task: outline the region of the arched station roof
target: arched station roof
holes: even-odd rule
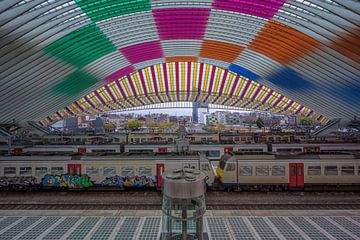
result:
[[[207,0],[200,1],[180,0],[77,0],[73,1],[59,0],[2,0],[0,4],[0,122],[40,120],[42,124],[47,124],[69,116],[86,113],[93,113],[170,101],[199,101],[269,111],[298,114],[325,122],[330,118],[340,117],[349,119],[360,114],[360,1],[344,0]]]

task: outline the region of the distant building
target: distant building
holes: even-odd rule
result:
[[[95,131],[96,134],[100,134],[105,132],[104,129],[104,123],[102,119],[103,118],[98,117],[94,120],[93,125],[93,127]]]
[[[192,118],[192,122],[195,123],[204,123],[204,114],[203,116],[204,109],[207,109],[208,112],[208,103],[196,102],[194,102],[193,105]]]
[[[199,113],[199,119],[198,123],[201,124],[206,124],[206,117],[209,113],[209,109],[207,107],[206,111],[202,111],[200,108]]]
[[[220,124],[221,124],[225,125],[226,123],[226,116],[227,112],[218,111],[214,113],[217,114],[218,122]]]
[[[158,113],[152,113],[154,114],[150,114],[143,116],[145,119],[145,121],[150,122],[166,123],[169,122],[169,116],[168,114]]]
[[[214,125],[218,124],[218,119],[217,115],[213,114],[208,114],[206,117],[206,121],[207,125]]]
[[[170,116],[169,118],[169,122],[176,122],[177,124],[178,120],[177,116]]]
[[[240,125],[241,121],[240,123],[240,117],[238,113],[227,113],[225,116],[225,124],[228,125]]]
[[[65,124],[64,124],[67,129],[72,132],[76,132],[76,131],[78,127],[78,121],[77,117],[71,117],[73,118],[69,118],[65,120]]]
[[[208,125],[212,125],[221,124],[225,125],[227,124],[226,119],[227,114],[230,112],[218,111],[210,114],[209,114],[206,116],[207,120],[208,121],[206,121]]]

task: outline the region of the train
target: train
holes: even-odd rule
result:
[[[203,144],[207,143],[222,144],[246,144],[269,143],[306,143],[310,142],[319,143],[341,143],[345,142],[350,143],[360,143],[360,139],[356,135],[352,136],[348,136],[345,138],[337,135],[318,138],[319,137],[314,137],[304,132],[280,132],[276,131],[268,132],[243,132],[236,131],[232,132],[220,132],[216,133],[206,132],[187,132],[183,137],[191,142],[191,144]],[[41,137],[37,136],[31,136],[30,139],[33,143],[46,145],[53,144],[135,144],[170,144],[175,143],[179,136],[175,131],[171,132],[154,132],[141,131],[137,132],[126,132],[110,133],[94,135],[90,133],[88,134],[70,135],[45,135]]]
[[[173,154],[138,154],[126,153],[128,154],[101,156],[97,155],[93,156],[39,156],[35,155],[29,156],[8,156],[0,157],[0,189],[91,189],[112,190],[132,188],[135,187],[160,189],[162,182],[162,175],[165,169],[185,168],[206,169],[210,171],[205,171],[209,179],[209,183],[214,181],[215,175],[211,163],[205,156],[194,153],[189,153],[185,155]]]
[[[104,144],[100,145],[96,144],[78,145],[36,145],[27,147],[23,146],[13,146],[10,148],[7,146],[0,146],[0,153],[5,154],[9,154],[9,152],[14,155],[51,154],[57,155],[64,154],[70,155],[75,153],[83,155],[97,153],[111,154],[132,153],[176,153],[180,152],[184,153],[189,152],[196,152],[205,154],[208,159],[213,160],[218,160],[222,157],[224,153],[254,153],[258,154],[271,153],[286,155],[304,153],[334,154],[343,153],[360,153],[360,144],[348,143],[338,143],[334,144],[326,143],[317,144],[313,143],[285,144],[264,144],[260,143],[256,144],[191,144],[185,141],[185,143],[178,141],[173,144]]]
[[[296,189],[305,190],[360,190],[360,155],[336,155],[302,154],[289,156],[284,155],[235,155],[225,154],[221,159],[217,171],[217,176],[222,184],[222,188],[231,191],[255,190],[270,191],[279,191]]]
[[[0,190],[19,190],[23,189],[34,190],[40,189],[89,190],[105,190],[152,189],[157,190],[161,189],[164,171],[181,168],[189,168],[201,170],[206,174],[206,182],[209,190],[230,191],[274,191],[297,190],[360,190],[360,155],[344,154],[316,154],[310,153],[294,155],[256,154],[242,154],[226,153],[221,157],[217,167],[203,153],[191,152],[185,154],[165,153],[125,153],[117,155],[104,155],[86,156],[82,155],[66,156],[0,156]]]

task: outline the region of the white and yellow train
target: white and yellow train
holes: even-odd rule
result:
[[[359,157],[352,155],[326,155],[302,154],[289,156],[273,155],[225,155],[220,161],[217,171],[217,175],[224,188],[230,190],[277,190],[300,189],[317,189],[321,190],[338,188],[343,189],[360,190],[360,161]]]

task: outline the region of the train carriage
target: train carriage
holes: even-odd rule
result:
[[[170,154],[149,154],[145,155],[137,154],[124,154],[122,155],[94,156],[18,156],[0,157],[0,188],[7,189],[7,185],[14,180],[31,179],[33,186],[45,188],[59,188],[80,189],[92,187],[116,187],[121,189],[131,187],[161,188],[163,172],[167,169],[186,168],[203,169],[208,176],[208,180],[209,186],[214,181],[215,175],[209,161],[203,155],[195,154],[180,155]]]
[[[356,190],[360,190],[360,159],[346,156],[348,158],[344,158],[339,159],[335,158],[322,158],[321,161],[310,160],[305,162],[304,171],[304,186],[308,188],[315,189],[327,189],[335,186],[342,189],[345,187]]]
[[[228,189],[239,190],[274,190],[297,189],[331,189],[338,188],[356,190],[360,190],[360,159],[352,155],[308,155],[286,156],[265,156],[244,155],[240,156],[227,156],[222,159],[222,170],[217,171],[224,187]]]
[[[200,165],[206,170],[208,170],[209,179],[214,180],[214,175],[210,168],[210,163],[206,158],[197,154],[180,156],[165,154],[153,155],[147,154],[149,155],[129,155],[118,157],[120,156],[82,156],[82,171],[91,177],[97,186],[113,186],[118,185],[122,187],[155,187],[160,188],[162,181],[162,174],[165,169],[188,168],[200,169]],[[207,167],[202,166],[207,164]]]

